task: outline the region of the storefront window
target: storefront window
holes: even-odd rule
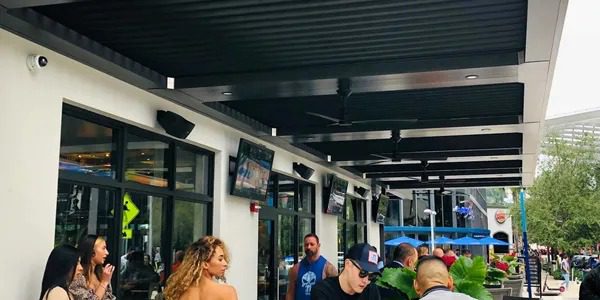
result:
[[[113,288],[119,299],[145,299],[163,284],[172,271],[172,266],[176,261],[176,253],[210,232],[212,197],[213,155],[208,151],[156,134],[65,104],[62,125],[58,191],[55,234],[55,244],[67,243],[75,245],[80,238],[88,234],[97,234],[105,237],[110,251],[108,261],[118,267],[113,276]],[[170,179],[177,184],[169,185]]]
[[[176,189],[179,190],[204,194],[208,194],[209,178],[209,172],[210,168],[209,164],[210,160],[208,155],[186,150],[181,147],[177,147],[176,171]]]
[[[145,138],[132,134],[128,134],[127,139],[126,169],[125,174],[126,180],[146,185],[161,187],[168,187],[167,177],[169,172],[169,167],[167,160],[169,149],[169,145],[163,142]]]
[[[106,237],[107,242],[110,242],[113,237],[115,222],[115,218],[113,213],[115,202],[115,191],[79,184],[63,183],[59,183],[58,188],[55,234],[55,245],[64,244],[76,245],[81,238],[89,234],[93,234]]]
[[[293,211],[295,207],[296,193],[296,188],[295,181],[291,179],[280,178],[279,182],[278,201],[278,207],[288,209]]]
[[[81,174],[106,177],[114,179],[116,174],[116,161],[115,157],[116,143],[116,138],[115,130],[89,121],[79,119],[63,113],[62,118],[59,170]]]
[[[346,198],[344,210],[344,215],[338,217],[338,256],[342,255],[342,260],[338,259],[338,267],[343,267],[343,255],[349,247],[357,243],[361,243],[366,242],[366,200],[348,196]]]
[[[163,208],[164,198],[155,196],[135,193],[125,193],[123,200],[123,213],[120,260],[121,264],[120,268],[122,272],[119,278],[119,286],[120,298],[127,298],[137,299],[142,295],[148,295],[150,290],[158,288],[161,280],[164,276],[164,262],[165,252],[161,250],[161,237],[163,220],[165,217]]]

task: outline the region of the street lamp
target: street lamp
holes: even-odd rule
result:
[[[430,241],[431,249],[430,253],[433,254],[433,251],[435,247],[434,238],[434,225],[436,212],[433,210],[429,209],[425,209],[424,212],[426,215],[430,215],[430,221],[431,239]]]

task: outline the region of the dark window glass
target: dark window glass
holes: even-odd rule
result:
[[[303,257],[304,255],[304,251],[303,247],[304,241],[304,237],[306,234],[313,233],[313,219],[311,218],[299,218],[299,224],[298,245],[298,257]]]
[[[63,183],[59,182],[58,187],[55,234],[55,245],[64,244],[76,245],[79,240],[84,236],[88,234],[94,234],[106,237],[108,244],[113,238],[112,234],[115,224],[115,218],[113,213],[116,196],[115,191],[78,184]],[[112,247],[109,244],[109,252]]]
[[[208,194],[209,172],[209,156],[204,154],[200,154],[177,147],[176,157],[176,189],[190,192],[194,192],[204,194]]]
[[[295,207],[296,189],[296,185],[294,180],[285,177],[280,175],[279,178],[279,183],[278,188],[279,186],[278,197],[278,207],[288,209],[293,211]]]
[[[435,209],[436,213],[435,220],[435,226],[439,227],[444,226],[444,213],[443,213],[445,208],[443,204],[442,198],[443,196],[439,191],[435,191],[434,195],[435,199]]]
[[[345,206],[346,210],[345,215],[345,220],[348,220],[355,221],[356,216],[355,215],[356,201],[354,198],[346,196]]]
[[[425,193],[420,193],[416,194],[417,203],[416,204],[416,213],[418,221],[418,225],[416,226],[430,226],[430,216],[424,213],[424,210],[430,208],[429,196],[429,192]]]
[[[174,203],[174,217],[176,221],[173,225],[173,247],[172,252],[173,256],[178,250],[184,250],[191,244],[203,236],[208,235],[207,223],[208,225],[208,205],[204,203],[197,203],[179,200],[175,200]],[[173,263],[177,263],[174,259]]]
[[[275,173],[271,173],[268,184],[267,191],[266,206],[273,207],[274,205],[274,194],[277,182],[277,176]]]
[[[278,218],[279,227],[278,234],[279,245],[278,258],[278,283],[279,299],[285,299],[285,295],[287,290],[288,280],[288,270],[294,265],[294,249],[293,245],[294,239],[294,217],[292,216],[279,215]]]
[[[400,224],[399,220],[400,216],[400,210],[401,200],[397,199],[391,199],[389,202],[385,221],[385,225],[388,226],[399,226]]]
[[[164,215],[163,211],[163,198],[146,194],[126,193],[123,198],[123,227],[121,239],[121,261],[119,281],[119,298],[132,299],[137,299],[141,294],[148,295],[150,290],[157,289],[164,274],[164,262],[165,252],[161,250],[161,234]]]
[[[357,241],[358,243],[362,243],[366,242],[366,227],[357,225]]]
[[[129,133],[127,139],[126,170],[125,178],[130,181],[142,184],[160,187],[168,187],[167,181],[169,170],[167,159],[169,151],[169,145],[163,142],[144,138]]]
[[[443,209],[444,222],[443,226],[446,227],[453,227],[453,219],[452,221],[453,215],[453,210],[454,208],[452,202],[452,195],[444,195],[443,198],[443,205],[444,211]]]
[[[404,226],[417,226],[416,221],[416,209],[415,205],[416,201],[413,199],[404,199],[400,201],[402,201],[403,209],[403,218]]]
[[[300,193],[298,211],[302,211],[308,213],[312,213],[313,211],[313,185],[305,183],[300,183]]]
[[[338,217],[338,224],[337,228],[338,234],[337,233],[338,243],[338,270],[344,269],[343,268],[344,264],[343,260],[346,249],[345,227],[345,223],[343,219],[340,217]]]
[[[116,138],[115,130],[111,128],[63,114],[62,116],[59,170],[66,171],[89,175],[99,176],[111,178],[115,178],[117,166],[115,162]]]
[[[348,249],[357,243],[356,234],[357,229],[357,225],[351,224],[346,224],[346,249]]]

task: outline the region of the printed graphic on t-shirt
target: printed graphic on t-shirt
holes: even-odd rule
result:
[[[316,275],[315,273],[311,271],[307,271],[301,278],[302,286],[304,289],[305,295],[310,296],[312,287],[316,284]]]

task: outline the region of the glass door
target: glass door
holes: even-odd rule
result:
[[[276,292],[276,286],[274,281],[275,277],[273,275],[275,274],[273,264],[274,248],[275,220],[270,218],[266,219],[260,218],[258,225],[259,229],[258,248],[258,265],[257,270],[258,278],[257,280],[258,300],[275,300]]]

